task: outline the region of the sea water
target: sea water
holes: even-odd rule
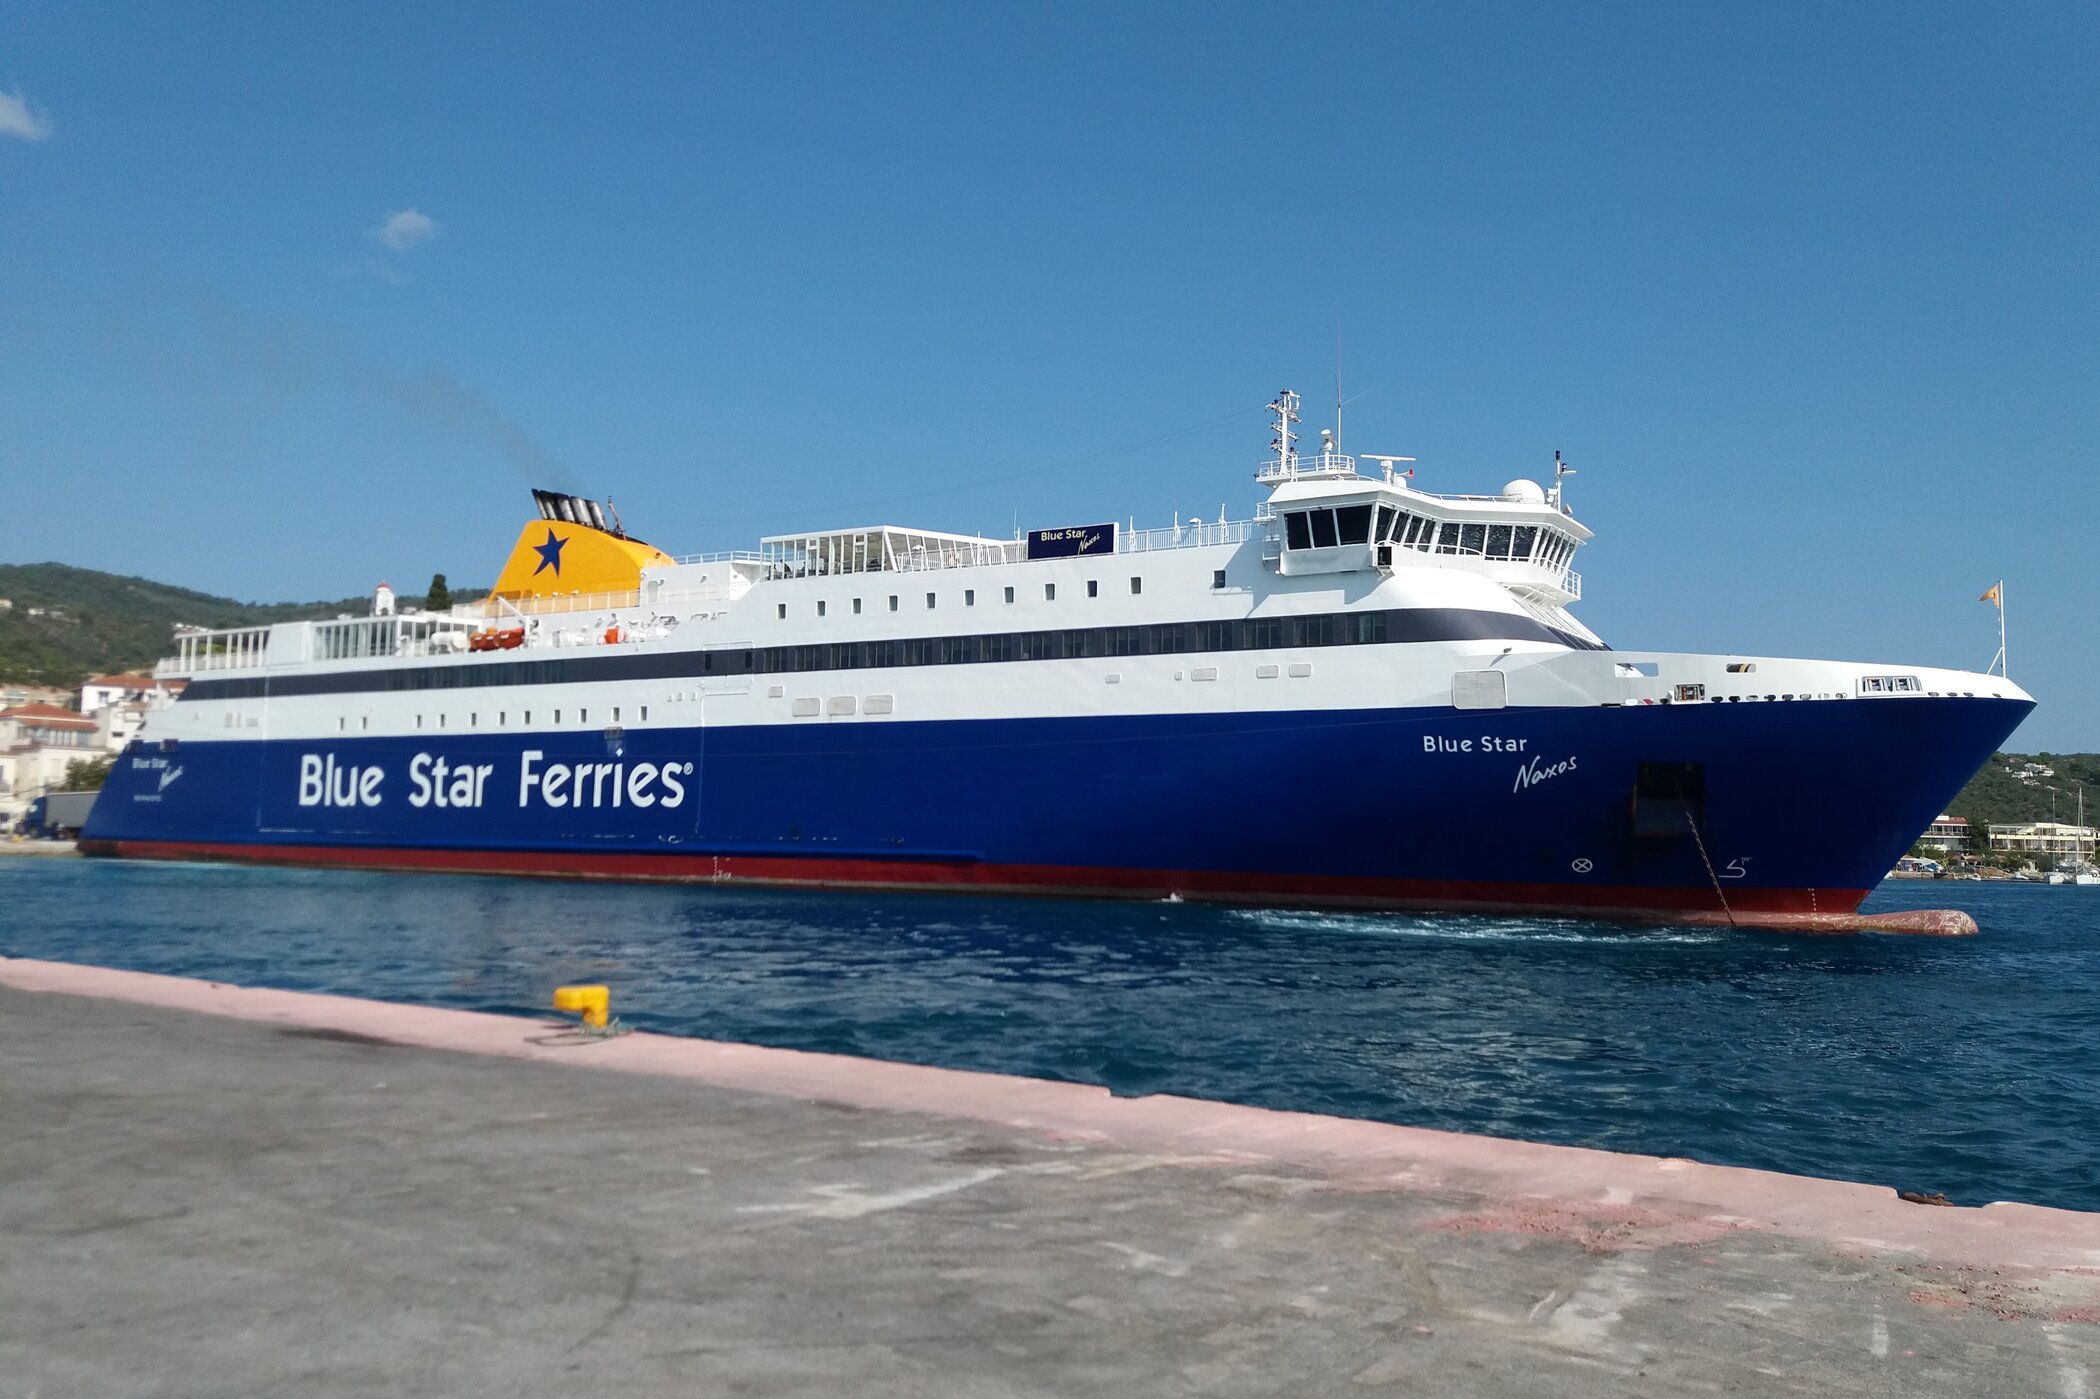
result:
[[[1167,904],[719,889],[61,859],[0,859],[0,953],[450,1007],[541,1015],[559,983],[604,982],[624,1023],[663,1032],[1104,1085],[1120,1095],[1164,1093],[1943,1191],[1960,1204],[2006,1199],[2100,1209],[2100,888],[1911,881],[1882,887],[1867,908],[1963,907],[1983,926],[1974,939],[1798,935],[1710,928],[1636,928],[1543,918],[1339,914]]]

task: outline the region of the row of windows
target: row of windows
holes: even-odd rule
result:
[[[974,589],[964,589],[961,594],[963,605],[969,608],[976,605],[978,592]],[[894,613],[901,610],[901,595],[892,594],[887,597],[887,611]],[[1142,595],[1143,579],[1133,575],[1128,581],[1131,595]],[[1087,597],[1096,598],[1100,595],[1100,580],[1086,580]],[[1054,601],[1057,595],[1057,583],[1047,581],[1043,586],[1045,600]],[[936,610],[939,594],[930,591],[924,594],[925,610]],[[1016,602],[1016,587],[1006,585],[1003,589],[1003,603],[1012,604]],[[851,615],[861,615],[863,611],[863,598],[855,597],[849,600]],[[828,599],[815,602],[815,616],[824,617],[828,615]],[[776,606],[776,618],[784,620],[788,615],[788,604],[779,602]],[[1224,571],[1219,569],[1215,576],[1214,586],[1224,587]]]
[[[1566,566],[1577,546],[1574,540],[1552,529],[1539,526],[1441,521],[1386,505],[1377,506],[1375,521],[1371,504],[1287,512],[1284,516],[1287,547],[1294,550],[1328,548],[1369,543],[1390,544],[1436,554],[1476,556],[1498,561],[1535,562],[1552,569]]]
[[[1341,645],[1479,640],[1548,642],[1588,649],[1604,649],[1524,616],[1466,609],[1390,609],[1300,616],[763,647],[659,652],[641,655],[406,665],[388,669],[277,677],[199,678],[184,691],[183,700],[555,684],[863,668],[1251,650]]]
[[[512,710],[494,711],[492,727],[509,727]],[[470,711],[465,716],[467,728],[481,728],[481,711]],[[576,725],[590,724],[589,707],[580,707],[574,711]],[[534,723],[532,709],[517,710],[520,725],[528,727]],[[564,708],[552,708],[550,723],[558,726],[564,723]],[[450,715],[441,712],[435,715],[435,729],[446,729]],[[622,722],[622,706],[611,706],[611,723],[617,725]],[[419,713],[413,717],[415,729],[426,728],[426,716]],[[643,704],[639,709],[639,721],[648,722],[650,708]],[[370,730],[369,716],[360,716],[360,731]],[[347,731],[347,716],[338,716],[338,731]]]
[[[1300,617],[1051,630],[1018,633],[822,643],[703,652],[704,673],[784,673],[890,667],[1112,657],[1380,643],[1393,639],[1386,611]]]

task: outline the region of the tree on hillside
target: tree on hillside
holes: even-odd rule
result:
[[[426,611],[440,611],[450,608],[453,604],[445,575],[437,572],[432,578],[424,605]]]

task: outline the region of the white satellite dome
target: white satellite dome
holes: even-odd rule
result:
[[[1544,504],[1546,499],[1545,490],[1537,483],[1527,479],[1519,479],[1508,482],[1502,489],[1501,498],[1505,501],[1529,504]]]

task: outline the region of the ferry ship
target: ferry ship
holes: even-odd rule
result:
[[[1254,517],[1139,530],[1102,522],[993,538],[884,525],[765,537],[756,551],[675,558],[632,536],[596,501],[544,490],[487,599],[435,613],[398,608],[382,586],[368,616],[181,634],[159,674],[187,682],[118,760],[80,843],[88,854],[621,879],[1194,899],[1375,909],[1470,910],[1792,926],[1842,922],[2034,703],[2004,677],[1916,666],[1613,650],[1570,612],[1584,586],[1572,563],[1592,534],[1571,512],[1558,454],[1550,485],[1516,479],[1491,496],[1418,491],[1404,457],[1344,455],[1331,431],[1302,451],[1297,395],[1271,402],[1275,430]]]

